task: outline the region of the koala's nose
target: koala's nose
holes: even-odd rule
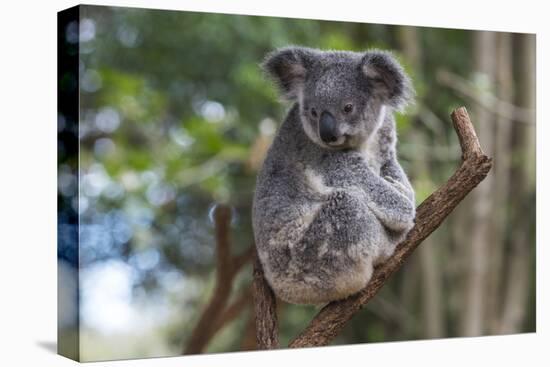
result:
[[[338,132],[336,121],[334,117],[331,113],[327,111],[323,111],[320,117],[319,124],[319,134],[322,141],[326,143],[332,143],[337,141],[340,136]]]

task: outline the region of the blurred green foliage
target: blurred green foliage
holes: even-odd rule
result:
[[[86,358],[116,358],[179,354],[212,289],[214,265],[213,225],[209,213],[216,202],[225,202],[233,207],[232,237],[235,253],[241,252],[252,243],[250,212],[258,158],[265,149],[254,150],[262,138],[270,139],[274,125],[281,121],[288,106],[281,104],[275,90],[258,67],[266,53],[278,47],[295,44],[326,49],[363,50],[374,47],[394,50],[413,78],[419,103],[408,112],[397,117],[400,160],[412,179],[420,202],[454,171],[459,156],[456,138],[448,121],[448,111],[464,102],[452,91],[438,84],[434,71],[443,68],[468,78],[472,67],[470,32],[457,30],[418,28],[418,47],[425,53],[421,63],[414,65],[401,53],[400,27],[371,24],[103,7],[83,6],[81,10],[81,32],[89,32],[90,37],[81,41],[81,152],[81,199],[86,203],[81,214],[81,223],[91,231],[84,235],[81,252],[83,276],[91,276],[100,263],[113,259],[127,264],[132,292],[126,302],[145,316],[151,310],[164,315],[144,329],[125,326],[113,331],[84,317]],[[400,340],[423,337],[416,323],[404,326],[383,318],[370,306],[357,316],[336,342],[343,343]],[[318,309],[314,307],[285,305],[281,322],[281,341],[286,343],[299,332]],[[239,336],[244,333],[248,311],[213,339],[208,351],[239,350]],[[382,297],[394,298],[402,279],[398,276],[382,293]],[[250,270],[239,277],[235,289],[236,293],[250,282]],[[112,348],[109,341],[121,342],[123,334],[126,348]],[[420,112],[431,115],[428,123],[418,118]],[[415,319],[420,310],[409,309],[410,318]],[[84,303],[92,302],[84,289]],[[424,167],[417,170],[420,159]]]

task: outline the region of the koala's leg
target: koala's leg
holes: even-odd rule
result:
[[[255,240],[258,251],[258,255],[263,267],[265,277],[278,297],[288,302],[295,303],[318,303],[318,289],[307,281],[307,269],[303,269],[302,261],[297,261],[292,252],[296,244],[300,242],[322,204],[306,200],[302,197],[296,197],[292,198],[280,195],[278,196],[265,196],[256,200],[254,207],[254,218]]]
[[[302,271],[298,280],[306,284],[314,290],[315,304],[343,298],[360,290],[368,283],[372,274],[373,263],[378,257],[385,246],[386,238],[385,230],[378,220],[367,206],[367,198],[363,190],[338,189],[327,195],[326,200],[316,213],[315,217],[299,242],[291,247],[291,257],[296,267]]]

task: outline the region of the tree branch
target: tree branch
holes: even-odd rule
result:
[[[244,310],[249,306],[250,302],[251,293],[251,288],[247,288],[230,304],[226,306],[226,308],[218,314],[216,319],[214,323],[215,325],[213,329],[217,331],[221,329],[228,323],[236,319],[241,313]]]
[[[451,115],[454,128],[458,136],[462,152],[462,162],[460,166],[447,182],[424,201],[417,209],[415,225],[402,243],[398,245],[393,255],[383,264],[376,268],[371,279],[366,287],[361,291],[343,300],[332,302],[325,306],[314,318],[303,332],[290,343],[289,347],[302,347],[327,345],[338,335],[346,324],[369,300],[373,298],[390,276],[400,268],[408,257],[424,239],[440,226],[442,222],[462,200],[473,189],[485,178],[492,166],[492,160],[483,153],[474,129],[465,108],[461,107],[455,110]],[[256,259],[254,271],[254,290],[258,348],[263,349],[277,348],[278,344],[277,319],[275,312],[276,300],[271,290],[265,280],[258,260]]]
[[[256,340],[258,349],[274,349],[279,347],[278,332],[278,320],[276,310],[276,299],[274,293],[265,279],[261,264],[256,253],[254,261],[253,283],[254,308],[256,319]]]
[[[184,347],[184,354],[194,354],[201,353],[215,334],[228,322],[237,317],[245,306],[250,290],[245,291],[233,304],[227,306],[235,276],[239,271],[252,257],[255,246],[252,246],[242,254],[237,256],[232,256],[229,230],[231,218],[231,209],[223,205],[218,205],[215,209],[214,215],[216,246],[216,284],[212,295],[209,302],[204,309],[197,323],[194,328],[188,341]]]
[[[235,275],[241,270],[243,266],[253,259],[255,252],[255,244],[253,243],[241,254],[233,257],[232,266],[232,273]]]
[[[436,74],[436,79],[442,84],[456,91],[463,96],[469,98],[475,102],[480,104],[483,108],[502,117],[509,118],[519,123],[530,125],[534,123],[535,109],[517,106],[507,101],[500,99],[489,91],[480,91],[478,87],[474,83],[455,74],[447,70],[438,70]]]

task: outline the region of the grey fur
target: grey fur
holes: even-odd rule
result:
[[[253,223],[256,246],[267,279],[277,296],[291,303],[317,304],[347,297],[364,287],[370,279],[374,265],[388,258],[412,227],[415,215],[414,191],[396,158],[396,136],[393,110],[400,110],[411,100],[413,92],[409,79],[390,53],[374,50],[363,53],[319,50],[291,46],[269,54],[263,64],[264,69],[280,88],[283,96],[294,103],[274,140],[258,177],[253,207]],[[328,143],[319,136],[319,116],[324,111],[334,117],[337,139]],[[345,105],[352,105],[351,111],[344,109]]]

